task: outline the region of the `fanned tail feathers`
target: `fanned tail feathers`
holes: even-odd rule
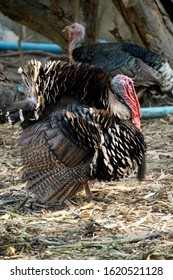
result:
[[[49,124],[49,122],[41,122],[41,121],[26,129],[23,133],[20,141],[22,162],[24,166],[23,176],[22,178],[24,182],[27,181],[27,186],[30,192],[35,194],[39,201],[49,203],[56,200],[60,203],[67,199],[69,199],[77,192],[78,192],[87,181],[89,177],[89,165],[91,158],[90,154],[73,143],[63,135],[60,129],[52,129]]]
[[[109,105],[108,102],[108,91],[110,80],[110,78],[101,68],[79,63],[75,64],[63,63],[60,61],[50,61],[43,65],[42,65],[40,61],[30,60],[23,68],[19,68],[19,72],[21,75],[23,85],[26,98],[25,100],[19,103],[14,103],[14,106],[5,109],[3,113],[11,123],[14,123],[20,121],[21,123],[40,119],[44,110],[49,108],[49,104],[51,105],[55,103],[63,97],[66,96],[77,99],[82,100],[82,102],[98,108],[103,108],[107,109]]]
[[[35,194],[38,200],[42,202],[46,202],[48,203],[52,202],[56,200],[60,203],[64,202],[67,199],[69,199],[79,191],[88,180],[89,176],[89,164],[80,163],[82,164],[78,166],[73,168],[66,167],[60,164],[60,166],[58,167],[43,173],[35,173],[34,176],[35,178],[30,179],[28,183],[28,189]],[[28,179],[30,178],[25,178]]]
[[[34,60],[32,60],[28,62],[23,68],[21,66],[18,70],[18,73],[21,74],[22,82],[24,89],[25,95],[31,98],[32,99],[36,99],[38,93],[40,89],[40,82],[41,84],[40,75],[40,70],[42,66],[40,61]]]
[[[20,102],[16,102],[7,107],[6,106],[2,112],[2,114],[9,122],[13,124],[20,121],[21,123],[35,120],[39,119],[39,112],[40,114],[39,104],[40,98],[38,98],[38,94],[40,94],[40,82],[41,84],[40,75],[40,70],[41,64],[40,62],[35,60],[31,60],[23,67],[25,68],[19,68],[18,72],[21,74],[23,87],[24,87],[24,91],[26,98]]]

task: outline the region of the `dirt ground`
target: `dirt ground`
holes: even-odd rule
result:
[[[116,182],[107,183],[101,182],[93,182],[92,189],[94,196],[99,197],[101,201],[86,203],[84,192],[79,193],[76,199],[68,203],[61,208],[56,204],[49,206],[39,204],[30,196],[26,202],[27,193],[24,185],[20,181],[22,169],[20,161],[18,141],[21,129],[17,124],[13,127],[9,124],[0,125],[0,240],[0,259],[126,259],[130,260],[137,259],[173,259],[173,116],[168,116],[163,119],[148,120],[142,121],[142,128],[147,144],[147,179],[139,184],[134,173],[130,178]]]

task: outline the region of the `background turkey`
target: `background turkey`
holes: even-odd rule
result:
[[[166,93],[169,97],[173,98],[173,71],[170,66],[166,59],[153,52],[148,49],[141,47],[132,42],[128,42],[95,44],[90,45],[86,46],[76,47],[84,41],[85,34],[85,30],[82,25],[77,23],[72,23],[74,24],[65,27],[64,31],[68,32],[69,43],[68,48],[69,55],[69,59],[80,62],[87,63],[103,67],[103,69],[113,76],[121,73],[130,77],[133,79],[138,95],[138,97],[141,97],[143,92],[147,89],[154,93],[157,95],[162,95],[162,96]]]
[[[0,111],[7,106],[11,105],[15,100],[19,100],[20,99],[20,95],[13,81],[8,78],[7,77],[3,72],[3,67],[1,63],[0,65]],[[1,123],[5,122],[5,121],[4,117],[0,114],[0,121]]]
[[[89,201],[92,196],[88,184],[88,180],[94,179],[105,180],[117,180],[132,173],[135,161],[138,166],[138,179],[143,180],[145,173],[145,159],[146,145],[140,127],[140,108],[132,80],[125,76],[120,75],[112,79],[100,68],[83,64],[73,64],[57,62],[49,62],[44,65],[37,61],[31,61],[24,68],[19,70],[22,76],[24,89],[27,96],[26,100],[14,104],[14,106],[8,109],[6,113],[8,120],[14,123],[20,120],[23,128],[24,129],[20,140],[22,162],[23,164],[23,181],[27,181],[28,189],[35,194],[38,200],[42,202],[52,202],[56,200],[61,203],[65,200],[70,198],[84,186]]]

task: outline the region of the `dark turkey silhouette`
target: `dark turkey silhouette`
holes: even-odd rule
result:
[[[60,203],[67,199],[69,199],[80,190],[85,187],[88,200],[92,197],[88,184],[88,180],[96,179],[101,180],[118,180],[130,174],[134,168],[134,164],[136,161],[138,168],[137,176],[140,181],[145,177],[145,157],[146,147],[144,138],[140,128],[140,108],[132,80],[126,76],[118,75],[112,79],[100,68],[83,64],[64,63],[58,62],[49,62],[43,65],[38,61],[30,61],[24,68],[20,70],[26,95],[26,99],[14,105],[6,111],[6,115],[11,124],[20,121],[23,131],[20,141],[21,151],[21,155],[23,166],[23,181],[27,181],[28,189],[34,193],[39,201],[49,203],[56,200]]]
[[[148,87],[152,90],[155,89],[159,94],[163,95],[166,93],[169,97],[173,97],[173,71],[170,66],[166,59],[153,52],[148,49],[141,47],[136,44],[132,42],[127,41],[118,43],[112,43],[94,44],[86,46],[76,47],[84,40],[85,34],[85,30],[82,25],[77,23],[73,23],[73,24],[65,27],[64,31],[68,31],[69,43],[68,49],[69,53],[69,59],[79,62],[87,63],[102,67],[106,71],[113,77],[118,74],[123,74],[128,76],[132,78],[137,92],[144,92]]]
[[[19,99],[19,93],[13,81],[11,81],[3,72],[3,70],[0,64],[0,111],[14,102],[14,101]],[[0,121],[1,123],[5,122],[5,121],[4,117],[0,115]]]

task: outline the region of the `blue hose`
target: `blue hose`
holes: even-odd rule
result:
[[[160,118],[164,117],[168,114],[173,114],[173,106],[165,106],[161,107],[155,107],[141,108],[141,111],[142,119]]]
[[[26,51],[33,50],[47,51],[48,52],[57,53],[59,54],[64,52],[64,51],[60,46],[56,44],[42,43],[38,43],[22,42],[21,45],[22,50]],[[19,50],[17,42],[10,42],[0,41],[0,50],[6,51],[8,50],[17,51]]]

